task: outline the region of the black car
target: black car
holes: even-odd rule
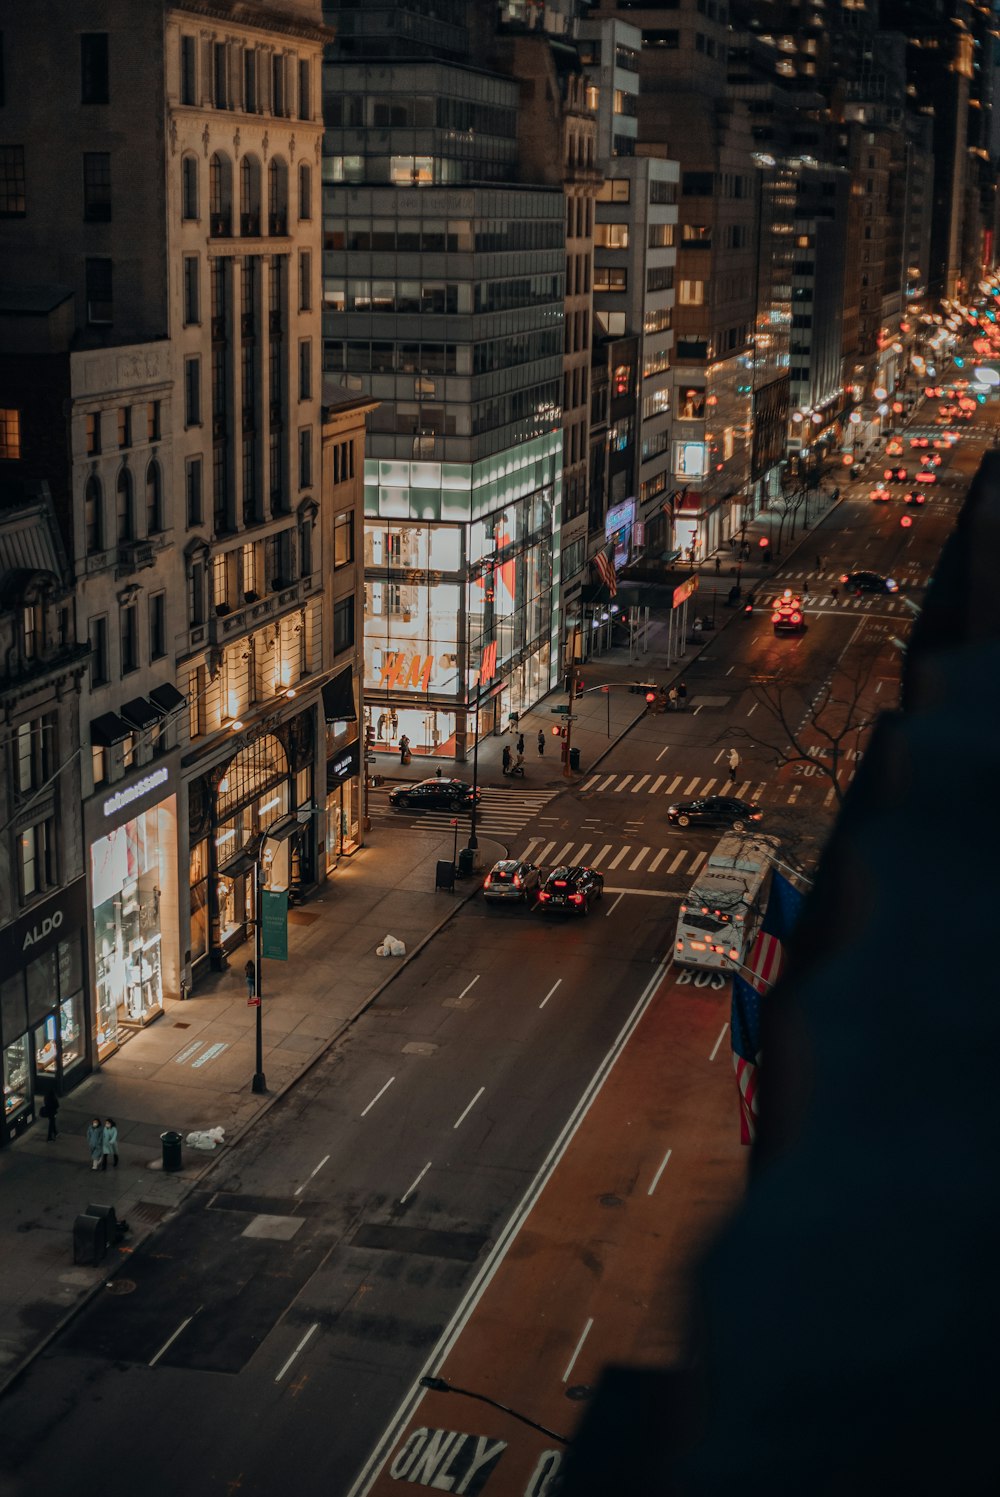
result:
[[[537,895],[542,873],[536,866],[522,860],[507,859],[496,862],[484,880],[483,895],[486,901],[492,903],[524,903],[533,902]]]
[[[763,812],[755,805],[732,797],[714,796],[675,804],[668,807],[667,815],[670,822],[682,827],[690,825],[723,826],[742,833],[763,819]]]
[[[851,574],[842,574],[840,578],[841,583],[850,591],[889,594],[898,592],[899,586],[895,579],[869,571],[858,571]]]
[[[469,808],[481,799],[481,792],[477,789],[474,794],[471,786],[457,779],[434,777],[410,784],[399,785],[390,790],[389,801],[391,805],[407,808],[435,809],[440,808],[457,810]]]
[[[587,914],[591,903],[603,896],[604,881],[602,875],[589,867],[581,866],[560,866],[550,872],[539,889],[537,908],[543,912]]]

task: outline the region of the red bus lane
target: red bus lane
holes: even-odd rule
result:
[[[729,983],[719,975],[669,972],[441,1366],[431,1369],[451,1385],[495,1400],[557,1435],[570,1436],[605,1363],[664,1366],[681,1353],[688,1300],[688,1271],[708,1236],[741,1195],[747,1156],[739,1141],[738,1101],[728,1034]],[[355,1486],[355,1493],[394,1494],[407,1486],[497,1497],[552,1495],[565,1447],[561,1442],[461,1393],[428,1391],[393,1439],[373,1481]]]

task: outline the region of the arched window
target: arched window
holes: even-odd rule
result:
[[[312,218],[311,201],[311,167],[306,161],[299,164],[298,173],[299,194],[298,215],[300,220],[308,220]]]
[[[187,220],[197,220],[199,216],[198,175],[198,165],[197,158],[193,155],[185,155],[182,159],[181,165],[182,179],[182,219]]]
[[[133,540],[135,532],[133,486],[131,474],[127,468],[122,468],[118,477],[116,489],[117,536],[119,544]]]
[[[268,194],[269,234],[274,235],[287,235],[288,201],[288,172],[286,164],[280,157],[272,157],[268,167]]]
[[[101,552],[104,548],[104,527],[103,496],[100,480],[93,474],[87,481],[85,492],[85,543],[87,555],[92,555]]]
[[[150,460],[146,472],[146,491],[147,535],[155,535],[163,530],[162,481],[159,463],[155,460]]]
[[[260,217],[261,209],[261,168],[256,158],[245,154],[240,164],[240,231],[242,236],[259,236],[261,229]]]
[[[210,232],[213,237],[228,237],[232,232],[232,168],[229,160],[224,154],[217,152],[211,158],[209,167],[210,217]]]

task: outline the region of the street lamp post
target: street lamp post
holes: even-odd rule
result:
[[[255,898],[255,1008],[256,1064],[251,1086],[252,1092],[259,1095],[265,1094],[267,1089],[263,1065],[262,1002],[262,976],[263,954],[262,923],[263,901],[263,873],[262,864],[266,835],[262,832],[254,864]]]
[[[474,743],[473,762],[473,789],[470,830],[467,847],[470,852],[475,853],[479,845],[476,831],[477,813],[478,771],[478,754],[480,701],[481,685],[477,680],[477,687],[475,707]]]

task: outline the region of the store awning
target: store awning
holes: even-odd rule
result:
[[[126,741],[130,737],[133,730],[131,726],[116,714],[108,712],[91,721],[91,741],[94,746],[111,747]]]
[[[186,697],[170,683],[166,683],[152,689],[149,693],[149,698],[153,706],[158,709],[161,715],[168,715],[182,707],[186,704]]]
[[[356,714],[351,667],[348,667],[337,676],[323,685],[322,691],[325,719],[329,723],[337,721],[356,721]]]
[[[162,713],[143,697],[139,697],[122,704],[120,712],[122,718],[137,729],[142,731],[161,721]]]

